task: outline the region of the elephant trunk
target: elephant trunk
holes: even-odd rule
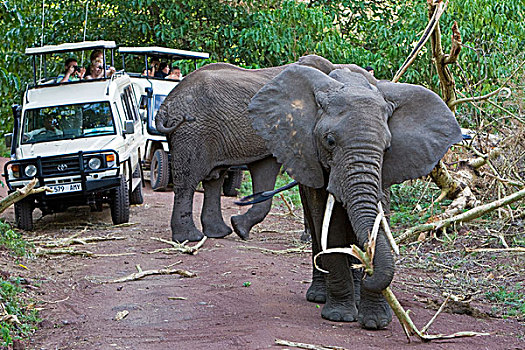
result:
[[[329,191],[335,194],[341,201],[345,207],[351,224],[358,241],[358,245],[362,250],[368,241],[368,237],[372,230],[375,219],[378,213],[378,203],[381,194],[380,167],[382,160],[382,153],[374,152],[375,156],[371,153],[365,158],[361,155],[352,157],[354,161],[351,166],[338,169],[332,169],[332,174],[336,175],[335,179],[344,179],[339,182],[341,188],[329,185]],[[388,287],[394,276],[394,259],[382,227],[378,233],[373,264],[374,272],[372,276],[366,276],[362,283],[362,287],[373,292],[379,292]],[[343,172],[341,176],[336,176],[339,171]],[[360,161],[356,159],[367,159],[367,161]]]

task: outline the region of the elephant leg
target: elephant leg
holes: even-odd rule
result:
[[[249,163],[248,168],[251,174],[253,193],[264,191],[273,190],[275,185],[276,178],[281,166],[274,157],[269,157],[250,164]],[[270,211],[272,202],[271,199],[263,202],[255,204],[244,214],[231,217],[231,221],[234,231],[243,239],[248,239],[251,228],[262,221]]]
[[[227,236],[232,232],[232,229],[225,224],[222,216],[221,207],[221,192],[225,174],[224,170],[216,179],[206,180],[202,181],[204,192],[204,197],[201,217],[201,221],[204,233],[207,237],[220,238]]]
[[[182,242],[187,240],[190,241],[200,241],[205,236],[196,227],[193,220],[193,198],[196,185],[194,186],[189,186],[175,187],[173,188],[174,194],[174,200],[171,221],[172,237],[173,241],[177,241]]]
[[[327,254],[321,257],[323,266],[329,273],[325,276],[327,293],[327,299],[322,311],[322,317],[332,321],[341,321],[352,322],[357,320],[358,312],[356,304],[354,288],[354,275],[348,263],[348,256],[343,254]],[[355,236],[352,230],[346,211],[340,202],[336,202],[334,208],[330,224],[328,236],[328,248],[343,247],[348,247],[355,242]]]
[[[316,207],[310,208],[311,200],[307,195],[308,191],[304,186],[299,186],[299,191],[303,207],[305,230],[306,232],[307,228],[310,234],[312,249],[312,281],[306,293],[306,297],[307,301],[317,303],[326,303],[326,289],[325,274],[315,268],[313,262],[313,257],[321,251],[321,247],[316,235],[312,233],[321,228],[314,225],[319,221],[315,221],[313,215],[316,215]],[[316,216],[322,215],[319,211]],[[323,202],[321,198],[319,202]]]

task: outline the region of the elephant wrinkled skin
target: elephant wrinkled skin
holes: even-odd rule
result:
[[[204,236],[196,227],[192,217],[194,191],[201,180],[204,188],[204,200],[201,217],[203,231],[206,236],[218,238],[229,234],[233,231],[223,221],[220,206],[220,195],[226,169],[230,166],[247,165],[252,177],[253,192],[272,190],[280,165],[267,149],[263,139],[255,133],[247,116],[247,108],[251,98],[256,94],[258,90],[288,66],[252,70],[244,69],[225,63],[214,63],[203,67],[186,76],[172,91],[161,106],[156,117],[156,129],[167,135],[171,157],[174,199],[171,221],[172,239],[178,241],[198,241]],[[232,217],[232,226],[239,236],[246,239],[252,226],[262,221],[271,208],[271,200],[252,206],[245,214]],[[299,64],[315,67],[327,73],[334,68],[330,62],[320,56],[310,55],[301,58]]]
[[[248,113],[257,134],[265,140],[268,148],[291,176],[300,183],[300,192],[307,223],[312,235],[312,249],[315,256],[320,250],[320,236],[326,200],[330,192],[336,200],[329,228],[328,248],[343,247],[356,244],[363,249],[378,212],[378,201],[389,212],[389,185],[427,175],[452,144],[461,141],[460,129],[452,113],[438,95],[421,86],[378,81],[366,71],[355,65],[338,65],[329,74],[310,67],[294,65],[288,67],[263,87],[251,100]],[[340,254],[328,254],[321,256],[321,267],[330,273],[323,275],[316,271],[306,298],[312,301],[326,301],[321,316],[332,321],[358,321],[364,328],[377,329],[386,327],[391,321],[391,310],[380,292],[391,283],[394,272],[394,260],[383,230],[378,234],[374,259],[374,274],[354,283],[347,256]],[[359,287],[358,298],[354,294],[354,289]]]

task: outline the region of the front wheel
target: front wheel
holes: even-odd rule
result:
[[[113,192],[113,196],[112,200],[110,204],[112,223],[116,225],[129,222],[130,208],[130,201],[128,188],[127,183],[125,177],[121,176],[120,179],[120,185]]]
[[[150,180],[151,186],[154,191],[162,191],[168,189],[169,177],[169,158],[167,153],[162,149],[157,149],[154,153],[151,161],[150,172]]]
[[[22,230],[29,231],[33,230],[33,220],[32,216],[33,210],[33,202],[28,200],[22,200],[14,204],[15,214],[16,227]]]

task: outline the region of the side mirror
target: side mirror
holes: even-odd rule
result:
[[[12,143],[13,135],[12,133],[8,133],[4,135],[5,141],[5,145],[7,149],[11,149]]]
[[[151,99],[153,96],[153,88],[149,87],[146,87],[145,90],[147,97]]]
[[[126,120],[124,126],[124,134],[133,134],[134,132],[134,121],[130,120]]]

